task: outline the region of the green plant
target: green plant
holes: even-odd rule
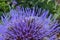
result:
[[[19,4],[18,5],[26,7],[31,7],[38,6],[40,8],[47,9],[51,10],[49,11],[54,14],[56,11],[56,5],[55,0],[16,0]]]
[[[8,12],[9,10],[9,5],[7,4],[7,0],[0,0],[0,16],[1,16],[3,12]]]
[[[54,13],[54,18],[55,18],[60,21],[60,5],[58,5],[57,8],[55,15]]]

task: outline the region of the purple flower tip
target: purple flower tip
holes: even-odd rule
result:
[[[12,1],[12,5],[16,5],[18,3],[15,1],[16,0]]]

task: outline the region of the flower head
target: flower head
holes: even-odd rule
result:
[[[58,37],[55,36],[60,32],[60,30],[59,32],[60,28],[55,26],[58,26],[58,24],[57,20],[56,20],[52,18],[52,14],[51,14],[48,16],[49,11],[47,10],[42,10],[41,8],[36,11],[35,8],[31,9],[32,8],[25,8],[17,6],[17,8],[15,9],[10,10],[9,15],[4,15],[4,19],[2,16],[2,25],[1,23],[0,27],[1,25],[0,30],[1,37],[0,35],[1,40],[3,39],[4,40],[43,40],[47,38],[47,40],[54,40]],[[54,38],[55,38],[55,39],[54,39]]]
[[[17,4],[16,0],[13,0],[12,2],[12,6],[13,4],[14,6]]]

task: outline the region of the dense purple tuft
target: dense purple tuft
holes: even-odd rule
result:
[[[48,16],[49,11],[47,10],[42,10],[41,8],[36,11],[35,12],[35,8],[31,9],[29,8],[25,8],[17,6],[16,9],[11,9],[9,13],[9,15],[3,15],[5,16],[0,18],[2,18],[2,24],[0,24],[0,32],[1,36],[0,34],[0,40],[46,40],[44,39],[49,40],[57,40],[57,36],[56,36],[60,31],[59,32],[60,28],[55,26],[59,26],[58,25],[57,19],[56,21],[53,17],[52,19],[52,14],[51,14]]]

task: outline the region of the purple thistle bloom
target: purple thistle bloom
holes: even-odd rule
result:
[[[12,5],[14,5],[14,6],[18,3],[14,0],[12,1]]]
[[[9,13],[9,15],[3,15],[5,16],[0,18],[2,18],[2,23],[0,25],[0,40],[45,40],[43,39],[50,40],[56,40],[57,38],[57,36],[56,36],[60,31],[59,32],[60,28],[55,26],[58,26],[58,24],[57,20],[52,18],[52,14],[51,14],[48,16],[49,11],[47,10],[42,10],[41,8],[39,9],[38,10],[36,13],[35,8],[31,9],[29,8],[25,8],[17,6],[16,9],[11,9]],[[39,17],[39,15],[40,15],[40,16]]]

